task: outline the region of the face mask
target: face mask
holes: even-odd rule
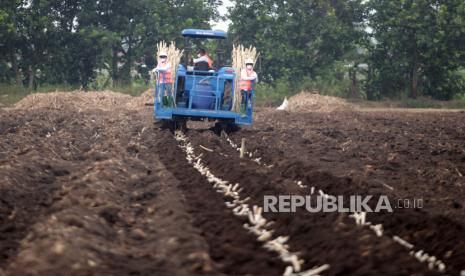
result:
[[[164,62],[168,59],[165,57],[164,57],[160,58],[161,63],[162,62]]]
[[[248,70],[252,70],[253,69],[253,65],[246,65],[246,67]]]
[[[200,58],[201,56],[201,54],[198,54],[197,57]]]

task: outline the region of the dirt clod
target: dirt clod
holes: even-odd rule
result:
[[[340,111],[349,110],[353,109],[353,106],[340,98],[330,96],[326,96],[320,95],[316,93],[304,92],[303,92],[291,97],[288,104],[286,110],[292,112],[325,112]]]

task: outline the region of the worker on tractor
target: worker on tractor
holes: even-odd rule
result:
[[[258,82],[258,77],[256,73],[253,69],[254,63],[252,59],[248,58],[245,62],[246,68],[242,69],[241,72],[240,87],[242,99],[241,104],[241,112],[244,113],[247,107],[247,104],[251,102],[251,99],[250,99],[252,92],[254,84]]]
[[[193,60],[194,66],[194,70],[203,71],[208,71],[213,69],[213,60],[209,56],[205,50],[206,49],[200,49],[198,54],[198,58],[194,59]]]
[[[173,80],[171,74],[171,65],[168,61],[166,52],[162,51],[159,55],[157,66],[154,70],[158,73],[158,77],[157,84],[160,88],[162,100],[164,106],[172,106],[173,101],[172,96],[172,92]]]

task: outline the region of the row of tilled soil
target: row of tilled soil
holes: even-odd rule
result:
[[[376,213],[368,214],[367,219],[374,224],[382,224],[386,235],[392,236],[397,235],[415,246],[412,250],[419,259],[434,256],[445,263],[447,272],[457,275],[465,268],[465,242],[462,235],[464,229],[463,210],[459,203],[463,201],[462,175],[453,169],[463,170],[464,166],[463,159],[464,127],[461,120],[463,113],[430,114],[367,114],[361,113],[299,114],[298,118],[293,115],[271,112],[266,114],[271,120],[260,120],[253,129],[230,134],[238,145],[241,138],[246,137],[249,150],[255,153],[254,158],[261,157],[263,163],[275,165],[270,171],[277,171],[285,178],[300,180],[307,186],[306,194],[312,186],[334,195],[386,195],[395,203],[399,199],[423,198],[423,208],[407,209],[403,208],[395,209],[393,213]],[[366,164],[381,167],[384,159],[388,166],[397,166],[386,174],[380,173],[366,176]],[[437,175],[421,178],[412,173],[412,163],[426,170],[446,171],[445,175]],[[391,134],[384,132],[388,127],[391,133],[404,133],[391,142],[382,139]],[[390,153],[397,153],[395,160],[389,160]],[[320,159],[328,155],[331,162],[325,162]],[[286,121],[288,126],[278,126]],[[325,126],[333,126],[330,132]],[[344,150],[344,144],[352,144]],[[381,121],[383,128],[377,126]],[[414,139],[421,135],[423,139]],[[365,155],[365,160],[358,158]],[[426,138],[429,133],[431,141]],[[444,183],[449,187],[445,190]],[[438,157],[437,152],[443,153]]]
[[[155,154],[147,149],[153,149],[155,134],[149,130],[152,122],[145,126],[146,119],[137,112],[128,110],[104,111],[96,109],[84,111],[70,108],[66,111],[45,109],[1,111],[0,130],[0,177],[1,181],[0,220],[0,240],[1,250],[0,275],[129,275],[217,275],[221,274],[209,257],[206,243],[198,231],[191,223],[191,217],[184,207],[182,195],[176,187],[180,184],[166,169]]]
[[[323,274],[434,275],[443,269],[447,274],[458,275],[465,267],[465,243],[461,238],[464,226],[463,205],[464,140],[463,114],[437,115],[338,113],[283,113],[272,111],[258,111],[255,126],[229,135],[237,145],[245,136],[251,156],[243,159],[225,138],[208,129],[188,131],[186,137],[193,149],[191,154],[174,134],[152,125],[151,113],[124,108],[120,110],[76,109],[69,107],[63,112],[55,100],[51,108],[5,111],[0,109],[0,173],[2,197],[0,201],[0,272],[12,275],[35,273],[61,275],[65,270],[77,274],[200,275],[281,275],[292,266],[300,271],[322,268]],[[301,208],[292,213],[265,213],[238,217],[232,197],[223,196],[211,179],[240,187],[241,196],[248,197],[247,206],[262,206],[265,195],[357,195],[387,195],[393,203],[399,198],[423,197],[425,207],[421,209],[397,209],[392,213],[369,213],[366,218],[372,225],[356,225],[360,214],[342,213],[310,213]],[[258,235],[250,223],[255,219],[266,219],[268,232]],[[267,246],[272,242],[284,252],[297,252],[298,259],[290,259]],[[398,236],[407,243],[403,245],[394,236]],[[187,160],[193,156],[197,163]],[[274,238],[286,241],[280,244]]]
[[[0,187],[1,191],[0,210],[0,239],[1,253],[0,262],[2,266],[16,253],[21,241],[28,233],[34,223],[47,214],[50,206],[59,199],[58,193],[64,183],[69,177],[70,171],[76,168],[66,161],[72,158],[71,151],[67,151],[70,155],[63,159],[57,159],[55,149],[60,148],[67,149],[69,145],[62,139],[55,136],[49,136],[51,132],[56,131],[60,132],[64,127],[64,117],[57,114],[48,114],[36,111],[27,111],[7,112],[2,110],[0,125],[0,172],[2,181]]]
[[[153,149],[165,166],[181,184],[179,187],[185,196],[187,207],[194,220],[193,224],[200,229],[208,245],[210,258],[219,265],[220,271],[227,275],[282,275],[285,270],[285,264],[275,255],[263,248],[261,243],[250,233],[243,229],[243,225],[247,220],[238,218],[226,207],[223,197],[213,189],[211,184],[186,160],[186,155],[180,148],[172,133],[168,130],[159,131],[155,130],[158,134]]]
[[[453,220],[465,222],[464,204],[465,195],[465,112],[426,113],[392,112],[347,112],[290,114],[271,111],[257,112],[257,119],[253,127],[230,135],[238,141],[242,138],[247,138],[247,146],[257,152],[265,162],[278,164],[284,160],[300,161],[319,169],[328,171],[337,176],[348,176],[358,181],[369,182],[373,187],[378,186],[398,196],[424,198],[424,209],[434,214],[446,216]]]
[[[422,264],[409,255],[409,251],[404,248],[387,236],[377,237],[369,228],[357,227],[348,214],[330,213],[310,213],[298,208],[295,213],[265,213],[264,217],[275,222],[274,227],[276,236],[290,236],[289,245],[298,251],[306,262],[305,267],[310,268],[316,265],[327,263],[331,266],[328,274],[349,273],[419,274],[434,274],[434,270],[430,270],[427,265]],[[212,132],[205,132],[189,131],[189,136],[195,145],[198,153],[202,153],[203,161],[215,175],[219,175],[233,183],[240,183],[244,194],[251,197],[251,203],[262,206],[264,195],[310,195],[310,185],[331,194],[332,190],[326,188],[332,185],[340,187],[351,185],[346,179],[339,179],[328,174],[321,174],[308,171],[310,179],[300,178],[308,186],[308,190],[300,188],[289,173],[285,174],[280,167],[267,168],[250,160],[240,159],[236,150],[231,148]],[[203,148],[214,150],[212,152]]]

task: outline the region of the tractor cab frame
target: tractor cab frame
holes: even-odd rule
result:
[[[185,123],[188,120],[207,120],[219,123],[241,125],[251,125],[253,117],[254,86],[249,96],[244,99],[244,108],[239,112],[233,111],[233,103],[235,87],[235,78],[241,76],[236,76],[234,69],[228,66],[220,67],[218,59],[216,65],[217,70],[212,69],[207,71],[195,70],[194,66],[189,65],[190,57],[190,52],[188,51],[178,67],[176,75],[173,79],[175,84],[167,84],[160,78],[161,74],[157,74],[157,80],[155,88],[154,107],[154,116],[156,120],[160,120]],[[223,40],[227,38],[226,32],[220,31],[193,29],[186,29],[181,32],[183,36],[189,39],[214,39]]]

